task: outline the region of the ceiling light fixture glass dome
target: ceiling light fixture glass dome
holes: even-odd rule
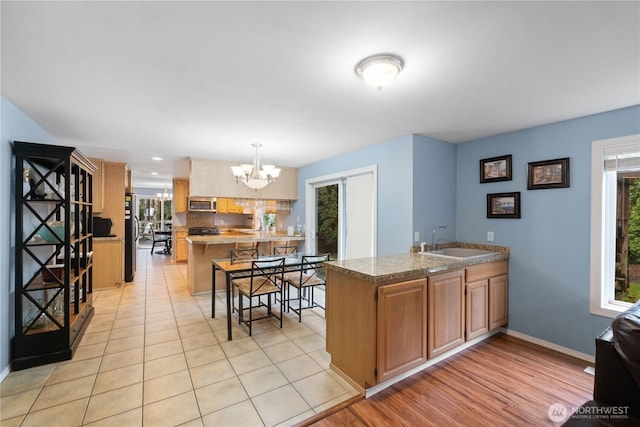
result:
[[[375,88],[380,91],[386,86],[391,83],[404,67],[404,62],[402,58],[393,54],[377,54],[365,58],[358,63],[355,68],[356,74],[362,78],[366,84]]]

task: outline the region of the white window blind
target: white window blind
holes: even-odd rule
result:
[[[608,146],[603,148],[604,168],[605,171],[621,171],[640,170],[640,141],[624,144],[620,144]]]

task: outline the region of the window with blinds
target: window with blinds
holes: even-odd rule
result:
[[[591,248],[591,291],[590,304],[592,313],[613,317],[633,303],[640,299],[640,134],[592,142],[592,171]]]
[[[603,148],[604,168],[605,171],[625,171],[640,170],[640,142],[635,143],[616,145]]]
[[[603,147],[604,171],[607,192],[612,193],[607,196],[611,202],[615,201],[615,206],[610,206],[611,217],[608,221],[615,221],[613,226],[615,238],[613,260],[611,267],[613,277],[612,280],[614,288],[610,294],[614,302],[619,301],[633,303],[640,299],[640,140],[635,142],[614,144]]]

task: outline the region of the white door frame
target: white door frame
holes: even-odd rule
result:
[[[377,165],[373,165],[364,167],[336,173],[313,178],[305,179],[305,251],[311,253],[315,251],[316,245],[317,216],[316,207],[316,188],[328,185],[337,184],[341,184],[344,179],[355,176],[367,174],[372,174],[372,203],[373,207],[372,212],[371,230],[372,242],[372,257],[377,255]],[[340,198],[344,197],[342,191],[342,186],[339,185],[339,212],[338,259],[341,259],[345,244],[344,239],[345,234],[344,225],[344,211],[343,203],[340,202]]]

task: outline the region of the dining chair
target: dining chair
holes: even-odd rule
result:
[[[329,260],[329,253],[317,255],[303,255],[300,269],[298,271],[288,272],[284,275],[284,279],[286,286],[286,293],[287,311],[292,310],[297,314],[300,323],[302,318],[302,310],[318,307],[325,310],[324,306],[315,301],[314,296],[314,288],[317,286],[322,286],[326,285],[326,268],[323,264]],[[297,308],[291,305],[290,286],[297,288],[297,299],[292,301],[297,302]]]
[[[248,247],[244,248],[240,247],[235,249],[230,250],[230,261],[231,265],[238,263],[250,262],[258,258],[258,252],[257,248],[253,247]],[[232,286],[231,291],[232,292],[231,296],[232,302],[235,298],[235,290]],[[233,312],[239,311],[235,304],[232,309]]]
[[[271,317],[279,318],[280,328],[282,328],[282,321],[285,304],[280,305],[280,314],[278,317],[272,310],[271,294],[280,294],[280,299],[283,300],[284,278],[284,267],[285,261],[283,257],[252,261],[251,274],[249,277],[233,279],[231,283],[233,288],[238,288],[238,303],[239,323],[245,323],[249,329],[249,336],[252,336],[252,322]],[[254,309],[262,307],[267,309],[266,315],[260,317],[254,318]],[[242,305],[245,298],[249,300],[249,307],[246,308]],[[267,295],[267,304],[263,303],[260,297]],[[248,320],[245,319],[244,312],[248,310]],[[257,305],[253,304],[257,298]]]
[[[258,250],[258,242],[253,241],[255,242],[235,242],[234,245],[234,249],[237,250],[250,249],[254,249]]]
[[[239,248],[230,250],[230,260],[231,264],[236,264],[234,263],[253,261],[251,260],[257,259],[258,255],[258,251],[256,247],[251,248]]]
[[[153,256],[155,246],[156,244],[160,244],[164,245],[164,250],[166,254],[170,247],[169,245],[168,247],[169,243],[170,236],[166,235],[156,235],[156,230],[152,229],[151,228],[152,236],[152,242],[151,253]]]
[[[274,246],[273,249],[273,254],[274,256],[281,255],[287,255],[296,254],[298,249],[297,246],[291,245],[285,244],[287,245],[282,245]]]

